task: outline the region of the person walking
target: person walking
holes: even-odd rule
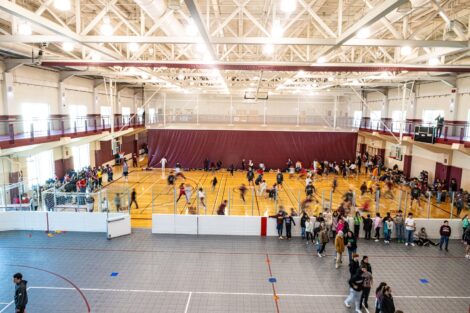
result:
[[[465,232],[464,235],[465,253],[466,253],[465,257],[468,259],[470,259],[470,227],[468,227]]]
[[[28,303],[27,285],[27,281],[23,280],[23,276],[21,273],[17,273],[13,275],[13,282],[15,285],[14,301],[15,307],[15,313],[25,313],[26,311],[26,307]]]
[[[317,250],[317,253],[318,257],[321,257],[325,256],[324,253],[326,246],[326,245],[329,241],[329,237],[327,228],[325,227],[327,226],[322,226],[319,234],[319,238],[320,244]]]
[[[363,223],[363,220],[360,214],[360,212],[356,212],[355,216],[354,217],[354,235],[357,240],[359,238],[359,234],[361,223]]]
[[[396,230],[396,234],[397,242],[400,243],[404,243],[405,241],[405,234],[404,236],[405,230],[404,223],[404,219],[403,215],[402,210],[399,210],[397,214],[394,219],[394,222]]]
[[[441,235],[439,249],[442,250],[442,247],[444,243],[445,245],[445,250],[448,251],[448,247],[449,239],[451,235],[451,228],[448,221],[446,220],[445,220],[443,225],[440,228],[440,237]]]
[[[132,159],[133,167],[138,167],[138,161],[137,154],[135,153],[132,154]]]
[[[198,190],[198,196],[199,202],[203,207],[205,211],[206,209],[205,198],[205,194],[202,187],[201,186]]]
[[[463,228],[462,235],[462,242],[466,241],[465,240],[464,237],[467,229],[469,228],[470,224],[469,217],[468,219],[468,214],[465,214],[463,218],[462,219],[462,230]]]
[[[183,195],[184,197],[185,195],[185,187],[183,183],[182,182],[179,186],[179,195],[176,201],[177,204]]]
[[[387,244],[389,244],[391,239],[393,227],[393,221],[391,217],[387,217],[385,218],[384,227],[384,234],[385,238],[384,242]]]
[[[215,175],[211,181],[211,191],[213,192],[215,190],[217,183],[218,183],[217,178]]]
[[[139,208],[138,205],[138,204],[136,200],[136,194],[137,196],[135,188],[133,188],[131,194],[131,202],[130,200],[129,208],[132,209],[132,204],[135,203],[136,207],[137,210]]]
[[[357,272],[349,281],[350,290],[349,288],[349,294],[344,303],[347,308],[350,308],[352,303],[354,303],[356,313],[361,313],[361,304],[360,302],[361,298],[361,294],[363,287],[364,278],[362,276],[362,272]]]
[[[247,186],[246,188],[245,184],[241,184],[241,186],[237,189],[239,189],[240,197],[243,203],[245,203],[246,202],[245,195],[247,191]]]
[[[375,294],[376,292],[375,309],[375,313],[380,313],[381,311],[381,305],[383,297],[383,293],[384,289],[387,285],[385,282],[381,282],[377,288],[376,289]]]
[[[168,161],[167,160],[165,156],[163,156],[161,160],[157,163],[158,164],[156,165],[161,164],[161,168],[162,176],[163,178],[165,173],[165,168]]]
[[[379,214],[377,211],[376,216],[373,221],[375,232],[375,242],[379,242],[380,238],[380,231],[382,227],[382,219],[380,216],[380,212]]]
[[[343,233],[342,231],[338,231],[338,232],[335,239],[336,260],[335,264],[335,268],[338,268],[341,263],[342,265],[342,255],[345,249]],[[313,244],[313,239],[312,242]]]
[[[193,189],[191,185],[190,184],[186,184],[185,187],[185,194],[186,202],[189,206],[190,202],[190,200],[192,196],[192,193]]]
[[[373,277],[371,271],[368,270],[367,264],[362,264],[361,267],[362,277],[364,281],[363,282],[363,288],[360,301],[361,305],[363,305],[367,310],[368,308],[368,300],[373,282]]]
[[[389,286],[385,286],[383,290],[383,292],[381,304],[381,313],[395,313],[395,308],[391,287]]]
[[[353,259],[353,254],[355,254],[357,250],[357,242],[355,237],[352,231],[348,230],[346,234],[345,241],[346,246],[348,251],[349,263],[351,263]]]
[[[367,214],[367,216],[363,221],[363,227],[365,234],[365,238],[366,240],[370,240],[371,238],[371,232],[373,224],[373,222],[370,216],[370,214]]]
[[[254,178],[254,174],[253,170],[249,169],[246,175],[248,183],[248,185],[254,185],[254,181],[253,183]]]
[[[409,213],[407,218],[405,221],[406,238],[406,242],[405,245],[408,246],[408,245],[415,246],[415,245],[413,242],[413,235],[416,228],[416,224],[413,218],[413,214],[411,213]]]

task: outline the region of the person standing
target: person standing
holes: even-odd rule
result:
[[[393,222],[391,219],[391,217],[385,217],[383,221],[384,237],[384,242],[385,244],[389,244],[390,243],[391,235],[393,227]]]
[[[233,163],[232,163],[229,169],[229,171],[232,177],[233,175],[234,177],[234,172],[235,168]]]
[[[185,196],[187,205],[191,204],[190,203],[190,200],[192,196],[192,190],[193,190],[191,185],[190,184],[186,184],[185,187]]]
[[[107,179],[108,183],[113,181],[113,172],[112,168],[108,163],[106,166]]]
[[[277,172],[276,177],[276,181],[278,186],[282,187],[284,177],[283,176],[282,172],[278,169]]]
[[[404,243],[405,239],[405,235],[404,234],[405,230],[404,225],[404,218],[401,210],[400,209],[394,219],[396,231],[396,236],[398,244],[399,243]]]
[[[319,235],[319,240],[321,245],[318,247],[317,252],[318,257],[322,257],[325,256],[324,253],[326,246],[326,245],[329,241],[329,237],[327,228],[325,227],[327,226],[321,226],[321,229]]]
[[[223,201],[219,206],[217,211],[217,215],[225,215],[226,212],[225,212],[227,205],[227,200],[223,200]]]
[[[411,213],[409,213],[407,218],[405,221],[406,238],[406,242],[405,245],[408,246],[408,245],[415,246],[415,245],[413,242],[413,235],[416,228],[416,224],[413,218],[413,214]]]
[[[276,226],[278,234],[278,238],[280,239],[284,239],[282,235],[284,223],[285,213],[282,206],[281,206],[277,214],[269,217],[274,218],[276,218]]]
[[[343,233],[342,231],[338,231],[338,232],[335,239],[336,261],[335,266],[337,269],[342,262],[342,255],[344,251],[345,247],[344,242]]]
[[[133,167],[138,167],[138,161],[137,154],[135,153],[133,153],[132,156]]]
[[[350,276],[351,278],[359,272],[360,270],[359,255],[355,253],[353,253],[352,257],[352,261],[350,262],[349,267]]]
[[[439,249],[442,250],[442,247],[444,243],[445,245],[445,250],[448,251],[448,247],[449,239],[451,235],[451,228],[448,221],[446,220],[445,220],[443,225],[440,228],[440,237],[441,235]]]
[[[314,225],[314,221],[311,220],[310,217],[307,216],[306,223],[305,221],[306,229],[306,243],[308,246],[309,242],[310,240],[313,245],[314,241],[313,233]],[[344,246],[344,243],[343,244]]]
[[[440,114],[435,118],[436,124],[437,122],[436,138],[440,138],[442,134],[442,130],[444,125],[444,116],[443,118]]]
[[[302,240],[305,239],[306,235],[306,222],[308,218],[307,212],[303,211],[300,219],[301,235]]]
[[[464,256],[468,259],[470,259],[470,227],[468,227],[465,232],[463,239],[464,237],[465,250],[466,256]]]
[[[254,185],[253,181],[254,177],[254,173],[252,169],[249,169],[247,173],[247,177],[248,185]]]
[[[380,216],[380,212],[379,214],[377,211],[376,216],[373,221],[374,222],[375,236],[375,242],[379,242],[380,238],[380,231],[382,227],[382,219]]]
[[[128,176],[129,170],[128,165],[126,160],[124,158],[123,167],[123,175],[125,182],[128,182]]]
[[[345,241],[348,250],[349,262],[350,263],[351,263],[353,259],[353,254],[355,254],[357,250],[357,242],[354,235],[352,231],[348,230],[346,234]]]
[[[287,240],[291,240],[291,235],[292,225],[294,225],[295,227],[296,224],[292,216],[293,215],[290,215],[286,214],[284,218],[285,225],[286,229],[286,236]]]
[[[158,164],[156,165],[161,164],[162,177],[164,176],[165,172],[165,168],[168,161],[167,160],[165,156],[163,156],[161,160],[157,163]]]
[[[361,218],[360,212],[356,212],[355,216],[354,217],[354,235],[357,240],[359,237],[360,226],[363,221],[362,216]]]
[[[462,235],[462,242],[464,242],[465,238],[464,240],[464,236],[466,232],[466,230],[470,227],[470,223],[467,213],[462,219],[462,230],[463,228]]]
[[[367,214],[367,216],[363,221],[363,227],[365,234],[365,238],[366,240],[370,240],[371,238],[371,234],[372,226],[373,222],[370,216],[370,214]]]
[[[17,273],[13,275],[13,282],[15,285],[14,303],[15,305],[15,313],[25,313],[26,311],[26,307],[28,303],[27,285],[27,281],[23,280],[23,276],[21,273]]]
[[[133,188],[131,194],[131,200],[129,206],[130,210],[132,208],[132,204],[135,203],[136,207],[137,210],[139,208],[138,205],[138,204],[136,200],[136,192],[135,188]]]

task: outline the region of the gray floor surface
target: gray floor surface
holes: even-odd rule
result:
[[[11,278],[13,273],[20,271],[28,281],[29,293],[28,313],[78,313],[93,312],[159,312],[184,313],[207,312],[211,313],[242,312],[354,312],[344,307],[343,302],[348,291],[347,281],[349,274],[346,264],[338,270],[334,268],[332,241],[327,246],[327,257],[317,258],[313,245],[307,245],[298,238],[288,241],[272,238],[250,237],[154,235],[147,230],[135,230],[131,236],[107,240],[104,234],[64,233],[48,237],[44,232],[0,232],[0,313],[15,312],[11,302],[14,290]],[[435,247],[409,247],[394,243],[388,245],[360,240],[358,251],[360,255],[368,255],[373,268],[374,288],[381,280],[391,285],[397,309],[402,309],[405,313],[422,312],[470,312],[470,260],[464,259],[463,244],[457,241],[450,242],[449,252],[440,251]],[[371,296],[368,303],[373,306],[375,296]],[[269,278],[275,278],[275,283],[270,283]],[[276,305],[274,293],[279,297]]]

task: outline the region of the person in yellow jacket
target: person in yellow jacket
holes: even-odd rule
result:
[[[342,231],[339,231],[335,239],[335,244],[336,254],[336,268],[340,267],[339,266],[342,262],[342,255],[345,249],[343,233]]]

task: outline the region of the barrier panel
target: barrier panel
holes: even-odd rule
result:
[[[223,216],[189,215],[152,214],[152,233],[157,234],[175,234],[198,235],[233,235],[256,236],[262,236],[263,219],[267,217],[249,216]],[[430,239],[436,239],[440,238],[439,231],[440,227],[443,223],[445,219],[415,219],[416,223],[416,231],[425,226],[428,235]],[[452,219],[448,222],[452,228],[452,239],[460,239],[462,235],[461,219]],[[275,218],[267,218],[266,232],[266,236],[278,236]],[[301,235],[300,226],[300,217],[294,217],[295,224],[292,228],[292,237],[298,237]],[[348,221],[351,230],[354,228],[352,217],[348,217]],[[361,224],[360,234],[360,238],[364,238],[364,233]],[[395,229],[392,233],[392,238],[395,238],[396,232]],[[285,235],[285,226],[283,230],[283,235]],[[313,216],[311,221],[316,221]],[[383,239],[383,232],[380,237]]]

